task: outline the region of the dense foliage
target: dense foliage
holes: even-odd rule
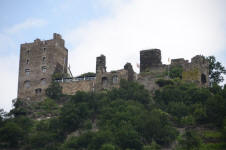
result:
[[[44,101],[40,102],[36,109],[43,110],[44,113],[55,114],[50,118],[46,118],[39,120],[32,120],[27,117],[28,112],[20,100],[14,103],[15,107],[7,117],[3,110],[0,111],[0,148],[12,148],[28,150],[123,150],[156,150],[171,145],[176,139],[178,143],[175,149],[181,150],[202,149],[214,149],[212,145],[202,144],[208,140],[209,136],[216,136],[221,143],[226,137],[226,86],[222,87],[215,85],[209,88],[197,88],[194,84],[184,83],[177,79],[174,80],[158,80],[161,87],[153,96],[139,84],[122,80],[120,84],[120,88],[98,93],[92,93],[78,92],[72,96],[68,96],[66,101],[60,109],[58,105],[59,99],[66,98],[62,94],[58,95],[60,91],[59,86],[51,85],[49,89],[51,91],[49,95],[52,99],[48,98]],[[200,127],[205,126],[209,129],[218,130],[219,134],[202,132],[195,131],[197,126]],[[220,149],[226,146],[224,142],[216,146]],[[186,129],[184,133],[178,133],[180,128]]]
[[[224,80],[223,76],[221,75],[223,74],[225,75],[226,74],[226,70],[222,64],[216,60],[217,59],[213,56],[209,56],[208,58],[207,56],[207,59],[209,63],[209,76],[211,84],[211,85],[216,84],[218,84]]]

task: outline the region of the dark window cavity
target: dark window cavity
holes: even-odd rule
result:
[[[37,88],[39,89],[35,89],[35,94],[37,95],[41,94],[42,90],[41,88]]]
[[[201,83],[204,84],[208,81],[206,81],[206,76],[207,75],[203,74],[201,76]]]

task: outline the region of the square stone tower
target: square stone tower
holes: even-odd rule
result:
[[[57,71],[58,72],[67,73],[68,57],[68,51],[64,45],[64,41],[59,34],[53,33],[53,39],[42,41],[40,39],[36,39],[33,43],[29,43],[21,44],[20,51],[19,71],[18,86],[18,98],[29,100],[42,100],[45,95],[45,90],[50,84],[52,80],[52,74]]]

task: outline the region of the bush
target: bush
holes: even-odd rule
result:
[[[52,81],[52,82],[48,88],[46,90],[46,94],[48,97],[53,99],[56,100],[61,99],[59,98],[63,95],[62,92],[62,88],[58,82],[56,82]]]
[[[174,79],[175,78],[180,78],[181,79],[182,78],[182,74],[183,70],[182,66],[174,66],[170,68],[169,74],[170,78]]]
[[[18,147],[21,142],[24,138],[24,134],[25,136],[23,129],[20,127],[15,123],[11,121],[9,121],[5,123],[0,129],[0,143],[5,143],[5,146],[8,147],[14,148]]]
[[[116,149],[114,145],[110,144],[106,144],[102,145],[102,146],[100,150],[115,150]]]
[[[190,130],[186,131],[184,135],[183,135],[181,140],[180,138],[179,145],[180,147],[186,150],[199,150],[201,146],[202,141],[201,138],[193,131]]]
[[[174,84],[173,81],[169,80],[160,79],[155,82],[160,86],[158,87],[163,87],[169,85],[173,85]]]

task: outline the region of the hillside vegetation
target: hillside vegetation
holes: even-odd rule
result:
[[[178,77],[172,80],[160,80],[156,82],[161,88],[152,95],[141,85],[135,82],[130,82],[123,80],[120,83],[120,88],[96,93],[78,92],[71,96],[62,94],[62,90],[58,83],[54,82],[51,84],[46,93],[48,98],[43,101],[30,104],[23,100],[17,100],[14,104],[15,108],[9,113],[5,113],[2,109],[0,112],[0,149],[13,150],[110,150],[157,150],[161,149],[184,150],[225,150],[226,146],[226,86],[221,87],[213,83],[211,87],[207,88],[199,88],[194,84],[181,81]]]
[[[9,148],[43,150],[81,150],[85,149],[92,150],[153,150],[168,147],[173,144],[175,149],[187,150],[194,149],[224,149],[226,145],[224,142],[226,133],[226,87],[222,88],[216,85],[211,88],[198,88],[192,84],[184,83],[179,80],[171,80],[171,82],[165,82],[166,84],[152,96],[145,90],[143,86],[133,82],[121,81],[121,87],[110,91],[106,91],[99,93],[92,93],[78,92],[72,96],[66,96],[67,100],[61,108],[57,105],[62,98],[65,99],[64,95],[58,93],[58,96],[52,95],[55,99],[49,98],[39,104],[40,109],[47,113],[54,114],[51,118],[39,121],[26,117],[26,106],[22,109],[18,106],[11,112],[11,117],[5,119],[1,118],[0,125],[0,139],[2,148]],[[15,105],[22,105],[22,101],[17,101]],[[185,129],[182,133],[177,129]]]

